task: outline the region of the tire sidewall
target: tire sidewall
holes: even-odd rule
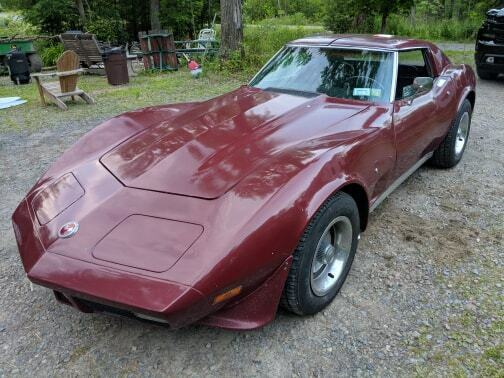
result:
[[[353,199],[349,195],[339,197],[334,201],[330,202],[328,206],[320,213],[315,221],[306,241],[300,251],[302,257],[300,261],[301,269],[299,273],[298,288],[298,303],[304,314],[313,314],[318,312],[327,306],[332,301],[339,291],[345,281],[352,264],[355,254],[357,248],[360,225],[358,209]],[[338,281],[330,291],[325,296],[316,296],[311,287],[311,276],[312,264],[320,238],[326,229],[330,222],[340,216],[345,216],[350,220],[352,227],[352,245],[346,265]]]

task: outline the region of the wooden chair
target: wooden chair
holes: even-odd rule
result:
[[[59,58],[57,62],[57,72],[51,73],[32,74],[32,76],[35,80],[38,88],[41,101],[44,106],[46,106],[45,95],[62,110],[68,110],[66,104],[60,99],[66,97],[72,97],[72,100],[75,100],[75,96],[80,96],[87,104],[93,104],[94,100],[86,93],[77,87],[78,75],[85,70],[79,68],[79,57],[74,51],[65,51]],[[59,81],[43,82],[39,79],[45,77],[58,77]]]

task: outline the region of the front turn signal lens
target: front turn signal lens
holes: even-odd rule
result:
[[[213,305],[215,305],[222,302],[234,297],[241,293],[242,287],[243,286],[239,286],[225,292],[221,294],[220,294],[214,298]]]

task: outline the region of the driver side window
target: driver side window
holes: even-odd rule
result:
[[[427,51],[424,49],[415,49],[417,50],[399,51],[399,61],[396,94],[396,100],[404,99],[415,96],[418,92],[418,88],[415,82],[415,78],[426,78],[428,77],[433,78],[432,72],[427,57]]]

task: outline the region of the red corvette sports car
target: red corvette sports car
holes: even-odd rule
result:
[[[475,99],[475,75],[468,65],[455,65],[432,43],[389,36],[338,35],[298,39],[284,46],[248,84],[232,92],[207,101],[151,107],[122,114],[96,127],[60,157],[23,199],[13,215],[13,225],[23,265],[31,281],[54,290],[57,300],[85,312],[108,312],[166,324],[174,328],[197,323],[233,329],[254,329],[274,319],[279,304],[297,315],[315,314],[329,304],[340,290],[351,267],[360,234],[366,227],[369,213],[406,178],[427,161],[443,169],[455,166],[462,158],[467,142]]]

